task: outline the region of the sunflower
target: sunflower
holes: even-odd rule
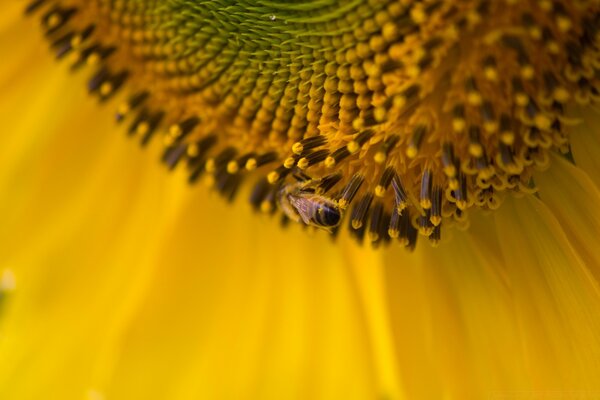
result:
[[[26,5],[19,2],[2,5],[0,39],[6,58],[0,66],[0,116],[5,132],[0,152],[0,399],[239,399],[336,399],[595,398],[600,396],[600,257],[596,251],[600,222],[600,116],[594,104],[598,97],[600,11],[595,1],[313,1],[309,2],[229,1],[38,1]],[[37,18],[23,18],[23,9]]]

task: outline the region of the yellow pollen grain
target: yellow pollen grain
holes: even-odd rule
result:
[[[83,40],[81,36],[80,35],[76,35],[70,40],[71,47],[76,48],[80,46]]]
[[[467,101],[470,105],[474,106],[478,106],[481,105],[482,101],[482,97],[480,93],[476,91],[472,91],[467,94]]]
[[[421,70],[419,66],[415,65],[411,65],[407,67],[406,70],[407,75],[411,78],[415,78],[419,76],[421,72]]]
[[[298,168],[299,168],[303,170],[307,168],[308,168],[309,164],[309,160],[305,157],[304,157],[299,160],[298,160],[297,164]]]
[[[165,135],[163,140],[163,144],[167,147],[171,146],[175,141],[175,140],[172,136],[168,135]]]
[[[100,62],[100,58],[99,54],[94,52],[95,53],[92,53],[87,57],[86,62],[88,66],[92,66],[96,65]]]
[[[448,187],[452,190],[457,190],[459,186],[459,181],[456,179],[450,179],[448,182]]]
[[[188,144],[186,151],[188,157],[193,158],[199,155],[199,149],[197,144],[193,143],[189,145]]]
[[[350,153],[353,154],[357,153],[360,149],[360,146],[355,140],[351,141],[347,144],[347,148]]]
[[[230,161],[227,165],[227,172],[230,174],[236,174],[239,170],[239,164],[236,162],[238,161]]]
[[[570,98],[570,94],[566,89],[562,87],[559,87],[554,90],[553,95],[554,100],[559,101],[557,102],[563,103],[567,102]]]
[[[260,210],[264,213],[269,213],[273,210],[273,206],[271,202],[269,201],[262,201],[260,205]]]
[[[62,21],[60,14],[56,13],[54,13],[50,15],[47,20],[47,27],[51,29],[57,27]]]
[[[556,18],[556,22],[558,27],[561,32],[566,32],[570,30],[572,26],[572,22],[568,17],[562,16],[560,16]]]
[[[386,188],[385,187],[381,185],[377,185],[374,190],[375,195],[382,198],[384,197],[386,192]]]
[[[302,153],[304,151],[304,147],[302,143],[298,142],[297,142],[292,145],[292,151],[293,153],[298,155]]]
[[[177,124],[173,124],[175,125],[171,125],[169,129],[169,135],[173,138],[177,138],[182,135],[182,130],[180,126]]]
[[[455,176],[456,176],[457,171],[455,166],[453,165],[449,165],[445,167],[444,166],[444,171],[445,175],[451,178]]]
[[[454,133],[455,132],[461,132],[465,129],[466,125],[466,120],[461,118],[454,118],[452,121],[452,125]]]
[[[142,135],[147,134],[150,128],[149,124],[146,122],[143,122],[139,123],[136,129],[136,133],[139,135]]]
[[[99,91],[102,96],[108,96],[113,90],[113,85],[109,82],[105,82],[100,86],[100,90]]]
[[[354,230],[356,230],[360,229],[363,225],[362,221],[361,221],[357,219],[353,219],[351,222],[351,225]]]
[[[289,157],[285,160],[284,161],[283,166],[288,169],[292,169],[296,162],[296,161],[294,157]]]
[[[442,217],[440,216],[434,215],[430,217],[430,221],[434,226],[438,226],[440,225],[442,221]]]
[[[533,66],[528,64],[528,65],[523,66],[520,71],[520,74],[522,78],[526,80],[530,80],[534,78],[535,72]]]
[[[418,6],[413,7],[410,12],[410,16],[413,21],[418,24],[420,24],[424,23],[427,17],[427,15],[423,9],[423,8],[424,7],[416,5]]]
[[[542,37],[542,33],[541,29],[537,26],[534,26],[529,29],[529,35],[534,39],[539,39]]]
[[[481,145],[476,143],[470,143],[468,149],[470,155],[477,158],[481,157],[483,154],[483,149]]]
[[[534,119],[534,123],[536,127],[542,130],[548,130],[550,127],[552,123],[551,119],[549,118],[545,115],[541,114],[537,114]]]
[[[486,132],[491,134],[496,132],[498,129],[498,123],[494,121],[490,121],[485,123],[484,123],[483,127]]]
[[[486,67],[484,70],[484,75],[486,79],[490,81],[494,81],[494,82],[498,80],[498,72],[496,68],[492,67]]]
[[[418,150],[414,145],[410,145],[406,150],[405,153],[408,158],[413,159],[417,156],[418,152]]]
[[[386,120],[387,116],[387,112],[385,108],[383,107],[376,107],[374,111],[374,117],[377,122],[382,122]]]
[[[248,171],[252,171],[256,169],[257,167],[257,161],[255,158],[252,158],[248,159],[245,165],[245,169]]]
[[[324,160],[324,164],[326,168],[331,168],[335,166],[336,162],[335,158],[331,156],[329,156]]]
[[[205,169],[208,173],[212,173],[213,172],[216,170],[216,164],[214,159],[212,158],[210,158],[206,161],[205,165]]]
[[[81,54],[79,51],[75,51],[68,55],[68,57],[69,63],[74,64],[78,63],[80,60],[82,55]]]
[[[515,101],[518,106],[523,107],[527,106],[529,103],[529,97],[524,93],[517,93],[515,96]]]
[[[501,142],[509,146],[513,144],[515,139],[515,135],[513,132],[509,131],[503,131],[505,132],[501,132],[500,137]]]
[[[274,184],[275,183],[279,180],[280,176],[280,174],[276,171],[272,171],[267,175],[267,179],[270,184]]]
[[[383,164],[386,161],[387,157],[386,153],[382,151],[379,151],[375,153],[374,157],[374,161],[379,164]]]

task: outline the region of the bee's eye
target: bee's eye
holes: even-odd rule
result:
[[[334,227],[338,225],[341,218],[341,214],[338,208],[328,205],[324,204],[319,207],[315,220],[318,224],[324,227]]]

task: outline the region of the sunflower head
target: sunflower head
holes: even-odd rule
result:
[[[506,193],[535,193],[534,171],[548,166],[550,151],[569,156],[568,107],[597,101],[600,96],[600,5],[594,0],[424,0],[324,0],[307,2],[208,0],[135,1],[105,0],[35,0],[27,12],[39,11],[46,34],[58,58],[68,58],[75,69],[88,65],[95,69],[87,89],[104,102],[125,85],[130,96],[117,109],[116,120],[127,121],[129,134],[138,137],[143,144],[159,134],[165,147],[163,160],[171,169],[181,162],[187,165],[190,183],[202,178],[229,200],[248,176],[255,182],[249,198],[255,209],[268,213],[283,211],[283,217],[336,232],[343,223],[355,238],[377,244],[396,240],[411,248],[420,234],[436,244],[441,238],[441,226],[464,225],[470,208],[497,209]]]

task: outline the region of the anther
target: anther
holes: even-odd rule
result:
[[[435,225],[431,233],[428,238],[433,247],[437,247],[439,244],[441,240],[441,225]]]
[[[297,163],[298,168],[305,169],[311,166],[321,162],[325,160],[330,152],[326,149],[321,149],[309,154],[306,156],[299,159]]]
[[[381,226],[383,223],[384,208],[382,202],[376,201],[371,208],[371,213],[369,227],[367,234],[368,239],[373,243],[378,242],[381,238]]]
[[[205,137],[194,143],[189,144],[187,147],[186,152],[188,159],[188,165],[191,169],[195,166],[201,166],[201,170],[204,171],[204,160],[209,150],[215,146],[217,142],[217,138],[214,134],[209,136]]]
[[[529,102],[529,97],[526,92],[524,88],[523,82],[518,78],[512,78],[512,88],[514,95],[514,99],[517,105],[521,107],[525,107]]]
[[[216,157],[213,157],[206,160],[205,166],[205,170],[210,173],[212,173],[226,167],[227,164],[234,158],[238,151],[233,147],[227,147],[218,153]]]
[[[295,156],[290,156],[285,159],[282,165],[285,168],[289,169],[293,168],[296,164],[299,158],[300,157],[293,155]]]
[[[469,104],[473,106],[477,106],[481,105],[482,99],[481,93],[478,90],[476,81],[474,77],[468,77],[465,82],[465,89],[467,96],[466,100]]]
[[[158,111],[150,114],[147,119],[137,124],[136,129],[136,133],[143,136],[140,142],[142,146],[145,146],[149,141],[155,132],[160,123],[166,114],[162,111]]]
[[[347,208],[354,198],[360,187],[364,181],[364,177],[360,174],[355,174],[346,185],[342,191],[339,198],[338,202],[338,206],[342,209]]]
[[[454,178],[457,173],[457,161],[454,154],[454,148],[451,142],[444,142],[442,145],[442,159],[443,169],[446,176],[450,178]]]
[[[412,223],[412,217],[408,209],[402,212],[400,216],[399,233],[398,237],[401,244],[411,250],[415,248],[418,236],[418,232]]]
[[[281,181],[282,180],[291,172],[291,168],[287,168],[282,165],[278,167],[274,170],[269,173],[268,173],[267,177],[268,181],[270,184],[274,184]]]
[[[333,173],[335,174],[328,175],[320,179],[316,189],[316,194],[324,194],[328,192],[344,177],[341,173]]]
[[[169,137],[175,141],[179,141],[186,137],[187,135],[195,129],[200,122],[199,118],[195,116],[192,116],[178,123],[171,125],[168,132]]]
[[[307,138],[293,144],[292,147],[292,152],[297,155],[300,155],[305,152],[314,148],[319,147],[326,144],[327,140],[325,136],[319,135],[320,136],[315,136]]]
[[[432,210],[427,210],[426,214],[418,216],[417,219],[419,233],[424,236],[430,236],[433,231],[434,225],[431,223],[430,218],[430,211]]]
[[[400,139],[399,135],[392,135],[385,139],[383,143],[377,150],[374,156],[374,161],[379,164],[383,164],[387,159],[389,152],[393,149]]]
[[[408,197],[405,189],[401,181],[399,176],[395,173],[392,179],[392,186],[394,191],[395,199],[395,207],[400,211],[404,210],[408,205]]]
[[[452,127],[454,132],[458,133],[464,131],[466,125],[465,110],[464,105],[458,104],[454,106],[452,113],[453,117],[452,122]]]
[[[352,229],[357,230],[361,229],[364,225],[369,210],[373,199],[373,193],[368,192],[357,202],[352,211],[351,216],[351,225]]]
[[[492,103],[489,101],[484,101],[481,107],[481,118],[482,116],[484,130],[488,133],[491,134],[496,132],[498,128],[498,124],[495,119],[494,109]]]
[[[350,151],[348,150],[347,146],[342,146],[344,147],[339,148],[336,150],[329,156],[325,159],[324,163],[327,168],[331,168],[350,155]]]
[[[432,196],[432,204],[430,216],[430,221],[434,226],[438,226],[441,224],[442,220],[441,210],[442,206],[442,191],[441,187],[437,185],[433,187]]]
[[[361,148],[375,133],[371,130],[364,130],[356,135],[356,137],[347,144],[347,148],[350,154],[354,154],[358,152]]]
[[[384,171],[381,176],[378,185],[375,187],[374,192],[377,197],[383,198],[394,177],[396,173],[392,166],[388,166]]]
[[[239,170],[244,167],[249,159],[254,157],[254,153],[249,153],[240,157],[236,160],[232,160],[227,163],[227,165],[226,169],[229,174],[236,174],[241,171]]]
[[[415,158],[417,155],[424,138],[426,131],[427,133],[427,126],[420,124],[414,128],[406,150],[406,155],[410,158]]]
[[[500,118],[500,132],[499,137],[501,142],[509,146],[513,144],[515,139],[515,134],[512,129],[512,121],[510,117],[506,114],[502,114]]]
[[[484,151],[483,146],[481,142],[480,135],[480,129],[476,126],[471,126],[469,129],[469,145],[468,150],[470,155],[476,158],[482,157]]]
[[[66,8],[54,7],[45,14],[42,18],[42,22],[46,30],[46,34],[50,35],[58,30],[65,25],[72,16],[76,13],[77,9],[75,8]]]
[[[465,175],[461,172],[459,175],[459,186],[454,192],[455,197],[456,201],[456,205],[459,210],[466,210],[468,205],[467,190],[467,183]]]
[[[389,221],[388,230],[388,235],[392,238],[398,238],[400,234],[401,213],[398,209],[397,207],[393,207],[391,216]]]
[[[255,157],[251,157],[246,161],[245,168],[248,171],[252,171],[262,166],[270,163],[276,161],[278,157],[277,153],[273,152],[268,152]]]
[[[143,91],[135,94],[129,98],[129,100],[118,107],[117,112],[115,117],[118,122],[122,121],[128,113],[132,110],[136,108],[146,101],[149,96],[148,92]]]
[[[430,209],[432,205],[431,198],[431,194],[433,182],[432,172],[430,168],[425,168],[422,175],[420,193],[420,205],[425,209]]]

